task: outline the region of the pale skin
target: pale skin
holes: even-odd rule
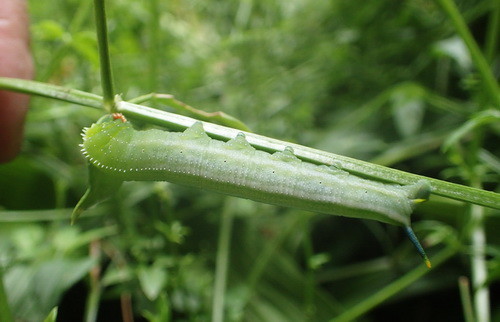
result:
[[[29,45],[29,27],[27,9],[27,5],[25,0],[1,0],[0,11],[0,76],[29,79],[33,78],[33,63]],[[0,91],[0,163],[8,162],[17,156],[20,150],[23,134],[24,121],[28,107],[29,96],[16,93],[4,91]]]

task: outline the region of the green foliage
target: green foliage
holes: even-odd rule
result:
[[[4,289],[13,315],[18,319],[44,320],[55,306],[60,321],[81,319],[71,315],[71,305],[77,305],[83,313],[87,296],[95,296],[103,311],[119,316],[120,311],[105,305],[109,300],[121,304],[124,312],[153,321],[209,320],[213,310],[215,273],[221,227],[231,227],[229,251],[221,261],[227,268],[223,310],[227,321],[324,321],[343,314],[363,314],[366,321],[416,319],[431,321],[463,319],[456,281],[459,276],[469,274],[468,257],[476,254],[470,240],[478,222],[485,225],[488,285],[498,292],[500,257],[498,211],[483,209],[484,219],[471,221],[467,205],[436,196],[414,214],[415,232],[423,239],[430,256],[442,266],[427,272],[399,229],[374,223],[314,214],[241,200],[226,201],[224,196],[165,183],[126,183],[117,197],[93,209],[74,226],[69,226],[69,214],[86,187],[86,164],[79,150],[81,128],[95,122],[103,113],[59,101],[33,98],[26,126],[26,137],[22,155],[10,164],[0,165],[0,248]],[[265,1],[155,1],[109,0],[107,4],[111,59],[117,93],[128,99],[153,91],[173,94],[176,98],[207,112],[222,111],[243,120],[254,132],[418,173],[498,191],[500,155],[497,103],[483,86],[487,79],[468,49],[469,44],[437,3],[426,1]],[[29,1],[32,24],[32,46],[37,68],[37,80],[100,94],[99,64],[91,1],[33,1]],[[460,13],[483,48],[494,48],[488,63],[498,60],[498,45],[490,44],[500,32],[483,23],[499,11],[489,1],[459,1]],[[220,217],[227,211],[232,225],[221,225]],[[491,305],[492,316],[500,316],[499,308]],[[482,33],[497,35],[483,40]],[[6,304],[0,295],[2,311]],[[159,100],[156,106],[167,109]]]

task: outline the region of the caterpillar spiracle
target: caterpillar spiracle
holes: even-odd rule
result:
[[[114,116],[108,116],[84,130],[82,148],[82,152],[88,160],[96,176],[105,176],[111,183],[104,195],[117,189],[122,181],[165,181],[204,189],[266,203],[323,213],[349,217],[371,219],[390,224],[403,226],[429,268],[430,263],[424,251],[410,227],[410,216],[417,204],[427,199],[430,192],[430,187],[427,181],[420,181],[411,185],[386,184],[358,177],[333,166],[317,165],[297,159],[291,147],[271,154],[254,148],[247,142],[243,133],[226,142],[210,138],[205,132],[201,123],[197,122],[183,132],[171,132],[155,129],[138,131],[119,114]],[[90,199],[89,190],[75,210],[73,219],[90,204],[85,198]],[[106,190],[106,188],[98,187],[96,189]],[[90,182],[92,190],[92,172]]]

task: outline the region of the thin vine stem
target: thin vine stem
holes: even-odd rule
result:
[[[103,99],[101,96],[79,90],[67,88],[51,84],[34,81],[12,78],[0,77],[0,89],[7,90],[55,99],[84,106],[102,109]]]
[[[239,133],[244,133],[248,142],[256,148],[269,152],[282,151],[287,147],[293,148],[295,155],[305,161],[337,167],[356,175],[379,181],[403,184],[411,184],[421,180],[426,180],[430,182],[433,194],[493,208],[500,209],[500,194],[444,181],[414,174],[335,154],[267,137],[206,122],[202,122],[206,133],[214,138],[226,141],[232,139]],[[117,103],[117,111],[128,117],[145,121],[149,123],[177,130],[183,130],[200,121],[195,119],[126,102],[121,101]]]
[[[109,112],[114,112],[114,95],[112,73],[110,59],[109,55],[108,40],[105,5],[105,0],[94,0],[96,26],[100,64],[101,79],[104,101],[103,99],[104,106]]]

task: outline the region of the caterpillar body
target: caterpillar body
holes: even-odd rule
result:
[[[203,129],[202,123],[198,122],[183,132],[171,132],[154,129],[139,131],[134,129],[130,123],[119,117],[108,118],[84,130],[82,151],[93,167],[119,184],[123,181],[166,181],[200,188],[266,203],[349,217],[372,219],[387,223],[406,227],[408,233],[429,267],[428,260],[410,228],[410,216],[417,204],[428,198],[430,190],[429,183],[422,181],[406,186],[380,183],[355,176],[333,166],[317,165],[298,159],[290,148],[272,154],[255,149],[247,142],[242,132],[227,142],[210,138]]]

